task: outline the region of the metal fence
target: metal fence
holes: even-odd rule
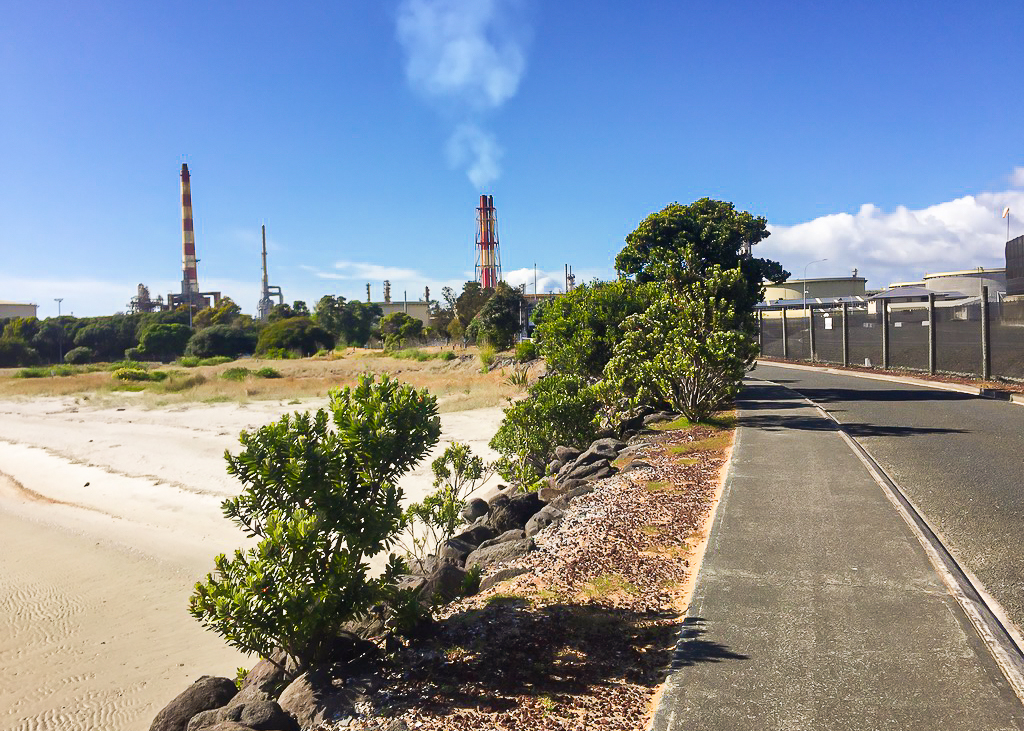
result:
[[[759,311],[759,339],[762,354],[769,357],[847,365],[915,370],[925,372],[1024,380],[1024,302],[988,302],[986,290],[981,298],[964,304],[936,302],[933,294],[927,302],[891,304],[882,299],[870,307],[865,303],[844,303],[840,305],[814,305],[796,311],[769,307]]]

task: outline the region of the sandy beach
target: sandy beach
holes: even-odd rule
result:
[[[122,394],[99,405],[72,396],[0,401],[0,727],[14,731],[147,728],[153,714],[201,673],[234,676],[236,667],[254,662],[231,649],[187,614],[187,599],[196,580],[212,568],[213,555],[242,546],[243,534],[220,515],[220,501],[240,488],[225,472],[224,450],[238,451],[238,431],[258,427],[288,412],[320,407],[326,400],[305,400],[300,406],[280,401],[178,405],[166,408],[146,408],[133,402],[133,394]],[[485,445],[501,421],[501,408],[493,407],[441,414],[443,438],[435,453],[452,440],[465,442],[488,460],[495,456]],[[431,488],[429,458],[402,482],[408,500],[420,499]]]

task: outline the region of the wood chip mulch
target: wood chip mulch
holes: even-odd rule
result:
[[[501,568],[520,567],[530,571],[437,611],[431,634],[397,650],[386,662],[379,690],[370,695],[359,716],[319,727],[324,730],[401,728],[398,718],[410,729],[428,731],[567,729],[641,730],[647,726],[653,699],[669,668],[687,599],[685,581],[690,577],[693,549],[704,537],[703,526],[716,494],[731,435],[701,425],[682,430],[649,433],[618,464],[636,460],[648,464],[601,481],[594,492],[574,500],[562,521],[535,536],[537,550]]]

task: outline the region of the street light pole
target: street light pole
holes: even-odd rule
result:
[[[59,353],[58,362],[62,362],[63,358],[62,345],[63,327],[60,322],[61,310],[61,304],[64,298],[54,298],[54,299],[58,306],[58,325],[59,329],[58,334],[58,343]]]
[[[813,342],[812,337],[813,322],[810,310],[807,307],[807,297],[808,293],[807,280],[807,271],[809,266],[816,263],[827,261],[827,257],[822,259],[816,260],[807,263],[804,268],[802,283],[803,295],[803,308],[806,312],[807,316],[809,345],[809,356],[811,361],[814,362]]]

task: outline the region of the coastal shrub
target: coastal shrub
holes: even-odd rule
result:
[[[169,361],[182,355],[193,334],[192,329],[187,325],[173,323],[171,324],[154,324],[145,329],[141,334],[137,351],[148,360]],[[126,355],[130,360],[138,360],[138,358],[132,358]]]
[[[516,344],[515,349],[515,357],[518,362],[523,363],[536,359],[538,354],[537,347],[532,341],[525,340]]]
[[[145,355],[141,349],[136,347],[126,349],[124,356],[127,361],[142,361],[145,359]]]
[[[229,356],[217,356],[202,358],[195,356],[190,356],[186,355],[179,358],[174,363],[189,368],[201,366],[213,366],[231,362],[236,359]]]
[[[456,357],[455,352],[446,350],[441,352],[438,356],[440,360],[447,362],[454,360]]]
[[[170,374],[163,384],[163,390],[170,393],[178,393],[200,385],[207,382],[207,378],[201,373],[189,373],[175,372]]]
[[[529,389],[527,398],[510,404],[505,410],[502,423],[489,444],[502,456],[495,468],[503,477],[521,486],[528,487],[543,474],[544,467],[553,456],[555,447],[561,445],[582,448],[590,444],[596,437],[599,402],[594,390],[582,378],[573,375],[551,374],[533,384]]]
[[[481,372],[486,373],[488,372],[495,359],[496,353],[494,346],[488,344],[480,346],[479,351],[479,357],[481,364]]]
[[[300,355],[292,351],[281,348],[271,348],[260,354],[263,359],[279,360],[283,360],[300,358]]]
[[[253,373],[250,369],[243,367],[236,367],[227,369],[220,374],[221,379],[238,382],[243,381]]]
[[[254,352],[257,344],[257,336],[249,330],[234,326],[220,324],[207,327],[197,332],[190,338],[184,351],[184,356],[193,356],[202,359],[220,356],[232,359],[244,354],[250,354]]]
[[[334,336],[308,317],[295,317],[275,322],[264,329],[260,335],[255,351],[258,356],[273,350],[293,351],[303,356],[309,356],[321,349],[332,350],[335,342]]]
[[[267,367],[262,367],[253,372],[255,376],[262,378],[281,378],[282,374],[272,367],[266,366]]]
[[[142,368],[129,366],[118,368],[112,372],[112,377],[121,381],[161,381],[168,377],[168,373],[163,371],[148,371]]]
[[[371,375],[363,375],[355,387],[331,391],[329,408],[286,416],[255,431],[240,433],[241,453],[226,456],[228,472],[244,486],[239,496],[223,501],[222,512],[257,543],[247,551],[215,557],[215,570],[197,583],[189,605],[191,615],[238,650],[268,658],[279,647],[295,660],[294,676],[328,655],[332,641],[344,623],[365,613],[390,594],[405,565],[392,553],[382,572],[371,575],[368,560],[391,547],[403,522],[401,477],[410,471],[439,439],[440,427],[435,397],[384,376],[378,381]]]
[[[492,469],[465,444],[454,442],[431,464],[434,491],[421,502],[411,504],[404,513],[405,528],[402,543],[408,555],[422,559],[439,545],[453,536],[457,528],[464,522],[461,513],[466,504],[466,498],[490,477]]]
[[[19,339],[0,338],[0,367],[18,367],[35,365],[41,361],[38,352],[24,341]]]
[[[68,351],[64,357],[65,363],[76,365],[86,364],[92,362],[94,358],[94,351],[88,347],[80,346]]]
[[[692,422],[703,421],[735,398],[745,372],[752,365],[757,352],[757,341],[746,327],[744,313],[737,313],[733,291],[744,282],[740,268],[724,270],[714,265],[706,270],[703,277],[673,292],[668,292],[643,313],[632,316],[623,325],[625,335],[605,369],[604,380],[595,388],[604,405],[605,418],[610,424],[635,415],[644,407],[665,405],[681,413]]]

